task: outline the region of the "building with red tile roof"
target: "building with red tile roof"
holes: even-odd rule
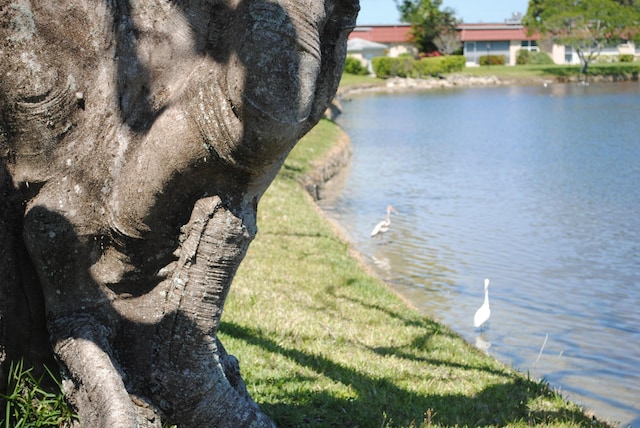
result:
[[[413,40],[411,33],[411,25],[375,25],[373,26],[359,26],[355,28],[349,36],[349,40],[355,39],[359,39],[382,44],[387,45],[388,49],[387,56],[396,57],[404,53],[410,53],[417,56],[417,48]]]
[[[547,41],[543,41],[538,34],[529,35],[526,30],[520,23],[520,16],[515,16],[502,23],[475,23],[471,24],[461,23],[457,27],[463,47],[463,52],[468,66],[478,65],[480,57],[484,55],[504,55],[506,65],[515,65],[518,51],[523,49],[533,52],[541,50],[550,55],[556,64],[579,63],[579,59],[570,47],[555,45]],[[384,25],[357,26],[350,35],[348,40],[359,39],[388,46],[387,56],[396,57],[404,53],[417,54],[417,48],[412,37],[411,26],[406,24]],[[640,54],[640,44],[636,47],[631,42],[619,46],[605,48],[602,54],[606,56],[615,56],[621,54]],[[366,55],[358,55],[363,62],[367,62]]]
[[[537,37],[527,36],[525,30],[519,23],[515,24],[503,23],[505,24],[460,24],[457,28],[464,46],[463,50],[468,63],[478,63],[478,58],[484,54],[505,55],[506,64],[515,64],[515,51],[521,48],[532,50],[537,50]],[[396,57],[404,53],[418,54],[413,38],[410,25],[384,25],[362,26],[356,27],[348,39],[361,39],[372,42],[384,44],[389,46],[387,56]]]
[[[500,55],[505,57],[505,63],[508,65],[515,65],[516,61],[517,51],[522,49],[534,52],[539,50],[538,42],[540,38],[538,34],[528,35],[526,30],[518,21],[514,22],[509,21],[504,23],[498,23],[460,24],[457,28],[460,35],[460,39],[463,43],[463,51],[468,65],[475,64],[479,64],[479,58],[484,55]]]

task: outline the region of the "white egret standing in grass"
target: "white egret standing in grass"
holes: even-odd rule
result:
[[[382,239],[382,235],[388,231],[391,223],[391,212],[398,214],[394,207],[388,204],[387,209],[386,219],[379,222],[374,228],[371,233],[371,237],[380,236]]]
[[[490,316],[490,309],[488,291],[489,283],[489,279],[484,279],[484,302],[480,308],[476,312],[474,316],[474,327],[480,327],[487,322]]]

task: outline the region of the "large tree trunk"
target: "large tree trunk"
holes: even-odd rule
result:
[[[225,300],[236,270],[256,232],[257,203],[296,141],[318,121],[336,90],[344,61],[347,35],[355,23],[358,0],[167,0],[163,1],[95,0],[52,1],[0,0],[0,311],[0,378],[4,376],[8,362],[22,357],[38,365],[54,356],[59,361],[67,397],[77,408],[83,426],[160,426],[164,422],[188,426],[268,426],[272,424],[247,394],[235,358],[227,354],[216,335]]]

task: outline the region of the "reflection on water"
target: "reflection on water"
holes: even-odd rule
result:
[[[479,349],[488,354],[491,346],[491,344],[484,333],[480,333],[482,334],[477,335],[475,341],[475,346]]]
[[[337,120],[352,138],[353,154],[351,165],[324,190],[321,207],[343,227],[355,246],[370,261],[373,269],[423,312],[448,325],[489,354],[535,376],[542,376],[572,399],[596,410],[599,415],[625,423],[640,418],[640,279],[640,122],[640,86],[636,83],[612,85],[484,88],[435,91],[419,94],[361,96],[345,103],[345,113]],[[483,278],[491,278],[491,326],[481,333],[472,327],[473,313],[483,302]],[[388,203],[401,213],[393,216],[391,228],[382,241],[368,237],[372,227],[385,216]]]

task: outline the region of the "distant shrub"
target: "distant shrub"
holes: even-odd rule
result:
[[[531,52],[527,50],[518,50],[516,58],[516,65],[525,65],[529,64],[534,65],[544,65],[555,64],[551,58],[547,53],[541,52]]]
[[[415,60],[413,56],[405,54],[397,58],[397,76],[405,78],[408,77],[415,77],[413,72]]]
[[[397,77],[415,77],[413,72],[415,60],[412,56],[402,56],[397,58],[385,57],[376,57],[372,59],[372,65],[375,75],[380,78]]]
[[[517,51],[516,58],[516,65],[524,65],[529,64],[529,63],[531,56],[531,51],[522,49]]]
[[[594,63],[597,64],[604,64],[623,63],[627,63],[635,61],[635,56],[632,54],[621,54],[619,55],[599,55]]]
[[[595,63],[598,64],[608,64],[612,63],[617,62],[617,56],[611,55],[600,55],[596,58]]]
[[[448,73],[453,72],[457,72],[462,71],[465,66],[466,60],[463,55],[450,55],[442,57],[444,70]]]
[[[444,56],[438,51],[433,51],[427,53],[423,52],[419,53],[419,57],[420,59],[424,58],[439,57]]]
[[[415,62],[414,69],[415,77],[421,78],[431,76],[436,76],[440,71],[440,57],[426,57],[419,60]]]
[[[398,74],[396,70],[397,67],[395,58],[388,57],[374,57],[372,60],[372,64],[373,70],[377,77],[382,78],[394,77]]]
[[[529,59],[529,64],[536,65],[547,65],[554,64],[553,60],[552,59],[547,53],[543,52],[532,52]]]
[[[479,63],[481,66],[500,65],[505,65],[506,61],[506,59],[504,55],[484,55],[479,57]]]
[[[464,68],[465,62],[465,58],[460,55],[453,55],[451,56],[427,57],[417,60],[410,56],[402,56],[397,58],[381,57],[373,58],[372,63],[373,69],[376,75],[381,78],[396,77],[407,77],[420,78],[430,76],[437,76],[441,74],[460,71]]]
[[[344,72],[355,75],[368,75],[369,73],[366,67],[362,64],[360,60],[352,56],[347,56],[345,61]]]

